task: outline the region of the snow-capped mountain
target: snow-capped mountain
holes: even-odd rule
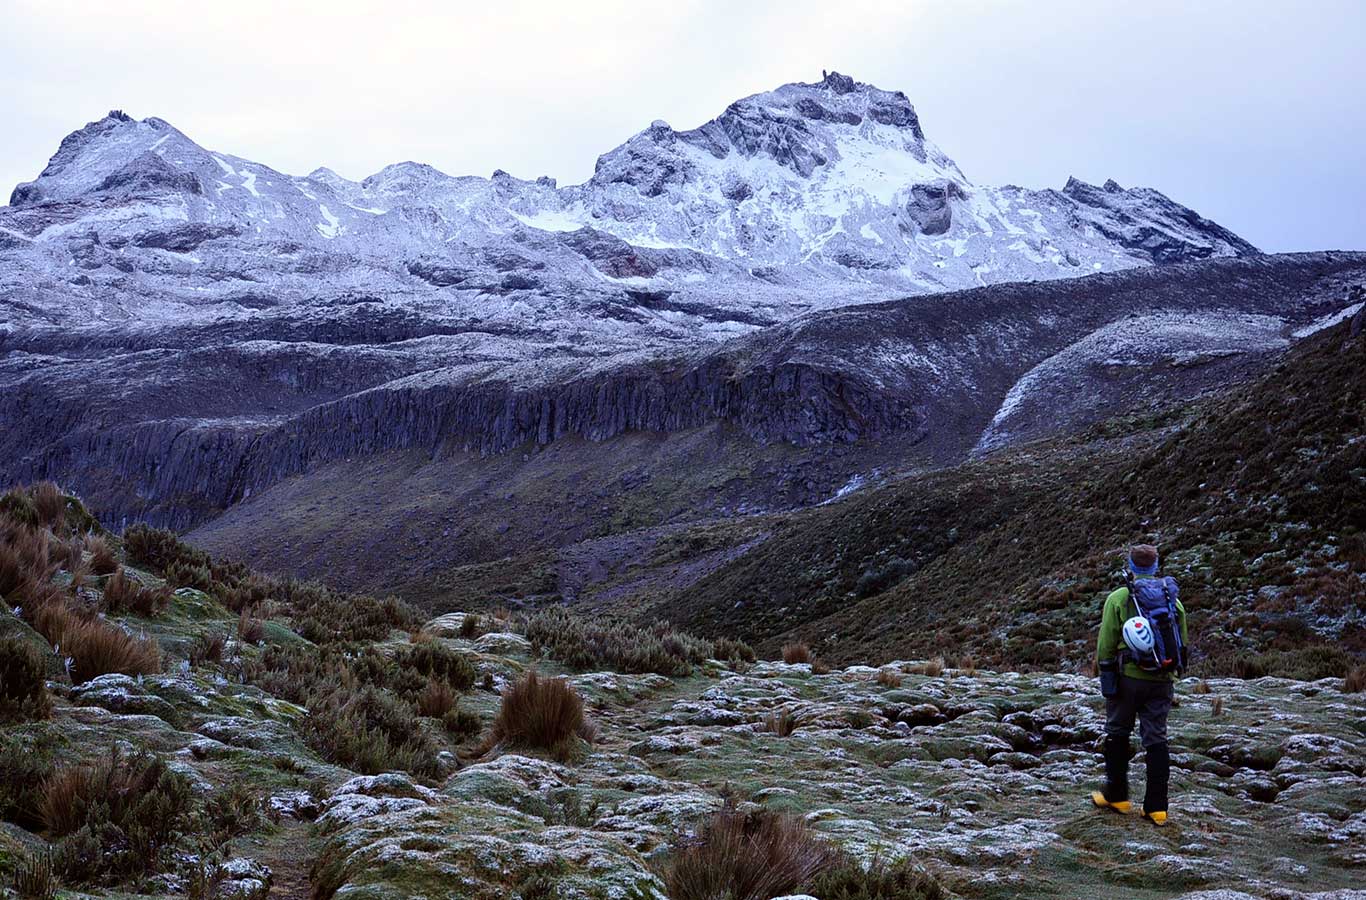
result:
[[[664,340],[722,338],[814,308],[1009,281],[1046,279],[1160,263],[1256,252],[1248,243],[1152,190],[1070,183],[1061,191],[975,185],[926,136],[908,99],[832,72],[814,84],[792,84],[738,101],[701,128],[680,132],[659,121],[600,158],[588,183],[560,188],[548,177],[526,182],[500,171],[489,178],[448,176],[427,165],[400,162],[356,183],[323,168],[301,177],[198,145],[167,122],[114,113],[68,136],[39,178],[14,189],[9,209],[0,209],[0,303],[9,324],[185,320],[362,293],[525,326],[573,320],[603,323],[602,307],[625,308],[633,330]],[[665,309],[632,299],[640,291],[669,294]]]
[[[132,514],[179,526],[200,522],[244,498],[333,461],[391,451],[425,451],[440,460],[467,450],[489,454],[572,436],[604,441],[630,431],[673,432],[724,425],[738,440],[803,446],[891,443],[893,457],[914,445],[942,461],[1090,420],[1149,395],[1179,399],[1237,369],[1238,358],[1271,353],[1323,316],[1337,314],[1360,291],[1366,256],[1264,257],[1243,240],[1155,191],[1069,181],[1061,191],[975,185],[927,136],[907,98],[833,74],[740,100],[702,127],[681,133],[659,121],[602,157],[588,182],[562,188],[550,179],[451,177],[421,163],[397,163],[357,183],[322,168],[300,177],[197,144],[165,121],[113,113],[68,136],[38,179],[18,186],[0,214],[0,482],[55,477],[87,493],[117,519]],[[1141,340],[1117,324],[1139,307],[1157,324]],[[1143,350],[1111,365],[1114,333]]]

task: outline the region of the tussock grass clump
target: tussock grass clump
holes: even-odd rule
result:
[[[585,722],[583,701],[577,691],[564,678],[543,678],[533,668],[503,691],[500,707],[493,724],[491,736],[494,744],[501,743],[517,748],[547,751],[558,758],[567,757]]]
[[[114,573],[119,567],[118,559],[113,547],[107,539],[102,536],[92,535],[85,538],[85,551],[90,554],[90,569],[97,575],[108,575]]]
[[[1352,668],[1344,678],[1343,692],[1348,693],[1360,693],[1366,690],[1366,666],[1359,665]]]
[[[911,666],[909,670],[911,673],[931,677],[938,677],[942,676],[945,666],[945,660],[941,657],[936,657],[927,661]]]
[[[30,643],[17,637],[0,638],[0,722],[11,722],[47,718],[51,711],[51,701],[46,688],[46,668],[40,651]]]
[[[893,862],[875,859],[866,867],[854,860],[847,858],[838,865],[817,876],[808,892],[824,900],[942,900],[946,895],[943,887],[933,875],[906,858]]]
[[[310,702],[303,730],[306,742],[321,755],[333,762],[363,774],[377,774],[388,771],[404,770],[420,777],[436,778],[442,771],[432,739],[422,728],[411,707],[389,693],[368,686],[355,690],[339,688]]]
[[[165,853],[187,823],[192,803],[192,789],[187,778],[169,769],[164,759],[146,752],[127,757],[116,751],[95,762],[58,770],[43,784],[40,817],[50,838],[63,838],[56,855],[57,866],[67,881],[82,883],[116,880],[157,871]]]
[[[784,644],[781,651],[782,661],[790,664],[811,663],[814,658],[811,648],[804,641]]]
[[[646,629],[621,621],[584,621],[557,606],[536,612],[527,622],[525,633],[537,652],[579,671],[608,670],[631,674],[652,673],[674,676],[685,676],[691,673],[693,666],[713,657],[716,651],[712,643],[679,631],[662,622]],[[743,656],[743,650],[733,647],[727,650]]]
[[[879,670],[875,679],[880,686],[893,689],[901,687],[903,680],[903,676],[894,670],[885,668]]]
[[[247,609],[241,609],[237,625],[237,633],[239,640],[247,644],[255,645],[263,640],[265,633],[265,624],[262,620],[251,615]]]
[[[459,636],[463,638],[470,639],[478,637],[482,631],[483,625],[482,617],[476,614],[467,614],[462,618],[459,630]]]
[[[178,587],[187,587],[206,592],[211,591],[214,587],[214,579],[211,571],[206,565],[196,565],[183,561],[178,560],[173,562],[164,569],[162,573],[167,582]]]
[[[380,600],[364,595],[345,594],[315,582],[290,581],[281,582],[280,595],[291,609],[297,633],[314,643],[357,642],[384,640],[393,630],[412,631],[419,623],[418,614],[407,604],[393,596]]]
[[[39,610],[34,621],[35,628],[69,661],[68,670],[72,681],[79,684],[104,674],[117,673],[132,675],[153,674],[160,671],[161,655],[157,643],[152,639],[133,636],[107,621],[77,612],[64,603],[49,603]]]
[[[134,612],[144,617],[153,617],[161,614],[170,604],[172,591],[167,587],[154,588],[143,585],[129,575],[120,567],[109,579],[103,590],[103,601],[105,609],[112,613]]]
[[[0,514],[22,527],[31,528],[38,528],[42,523],[38,510],[31,495],[21,487],[15,486],[0,494]]]
[[[666,878],[668,894],[674,900],[711,900],[722,897],[738,900],[762,900],[801,892],[818,876],[840,863],[839,851],[814,833],[801,819],[765,810],[745,814],[728,804],[703,823],[694,839],[684,842],[675,855]]]
[[[154,528],[138,522],[125,530],[122,537],[125,550],[129,558],[136,563],[163,572],[174,563],[180,563],[190,567],[199,566],[208,567],[210,562],[209,555],[180,541],[176,533],[168,529]]]
[[[458,696],[448,683],[431,678],[423,690],[417,697],[415,703],[418,714],[423,717],[441,719],[455,707]]]
[[[1359,665],[1358,660],[1339,646],[1324,644],[1314,644],[1290,650],[1273,650],[1253,655],[1238,653],[1226,667],[1217,661],[1209,667],[1217,671],[1226,669],[1228,674],[1247,680],[1268,676],[1290,678],[1300,680],[1316,680],[1324,678],[1344,678],[1354,665]]]
[[[49,480],[34,484],[29,490],[38,523],[56,532],[61,530],[64,523],[68,499],[58,486]]]
[[[210,663],[218,663],[222,662],[227,640],[227,635],[220,631],[212,631],[199,634],[192,643],[188,653],[188,659],[192,667],[197,667]]]

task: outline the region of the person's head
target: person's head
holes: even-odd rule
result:
[[[1138,544],[1131,547],[1128,557],[1128,567],[1136,575],[1153,575],[1157,572],[1159,560],[1158,549],[1152,544]]]

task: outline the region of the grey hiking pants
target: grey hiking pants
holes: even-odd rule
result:
[[[1167,723],[1174,693],[1173,683],[1169,681],[1149,681],[1120,675],[1118,682],[1118,691],[1115,697],[1106,698],[1106,736],[1127,741],[1130,737],[1137,717],[1142,747],[1147,748],[1167,742]]]

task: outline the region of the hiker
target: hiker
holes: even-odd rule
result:
[[[1170,757],[1167,739],[1167,721],[1173,698],[1173,682],[1186,665],[1187,622],[1175,579],[1158,577],[1159,558],[1156,546],[1142,544],[1131,547],[1126,564],[1126,585],[1112,592],[1105,600],[1097,645],[1097,665],[1106,706],[1104,757],[1106,782],[1103,790],[1091,793],[1094,805],[1123,813],[1129,813],[1128,767],[1131,754],[1130,737],[1137,717],[1146,759],[1147,782],[1141,816],[1159,827],[1167,823]]]

